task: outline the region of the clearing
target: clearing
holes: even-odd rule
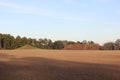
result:
[[[95,51],[69,50],[49,50],[31,49],[27,49],[23,50],[17,49],[19,50],[0,50],[0,80],[120,80],[120,51]]]

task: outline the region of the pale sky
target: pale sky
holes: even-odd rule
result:
[[[114,41],[119,38],[120,38],[120,0],[0,0],[0,33],[5,33],[10,34],[16,36],[18,35],[23,36],[35,38],[49,38],[53,40],[70,40],[75,41],[92,40],[101,44],[108,41]]]

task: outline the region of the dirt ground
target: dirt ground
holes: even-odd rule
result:
[[[93,51],[67,50],[69,51],[65,50],[0,50],[0,80],[120,80],[120,51]]]

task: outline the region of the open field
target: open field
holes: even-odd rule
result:
[[[93,51],[67,50],[44,50],[34,49],[32,50],[1,50],[0,53],[0,80],[120,80],[120,51]]]

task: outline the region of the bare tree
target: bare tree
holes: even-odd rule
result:
[[[115,48],[116,50],[120,50],[120,39],[117,39],[115,43]]]
[[[104,49],[102,50],[115,50],[115,43],[111,42],[108,42],[104,44],[102,48]]]

